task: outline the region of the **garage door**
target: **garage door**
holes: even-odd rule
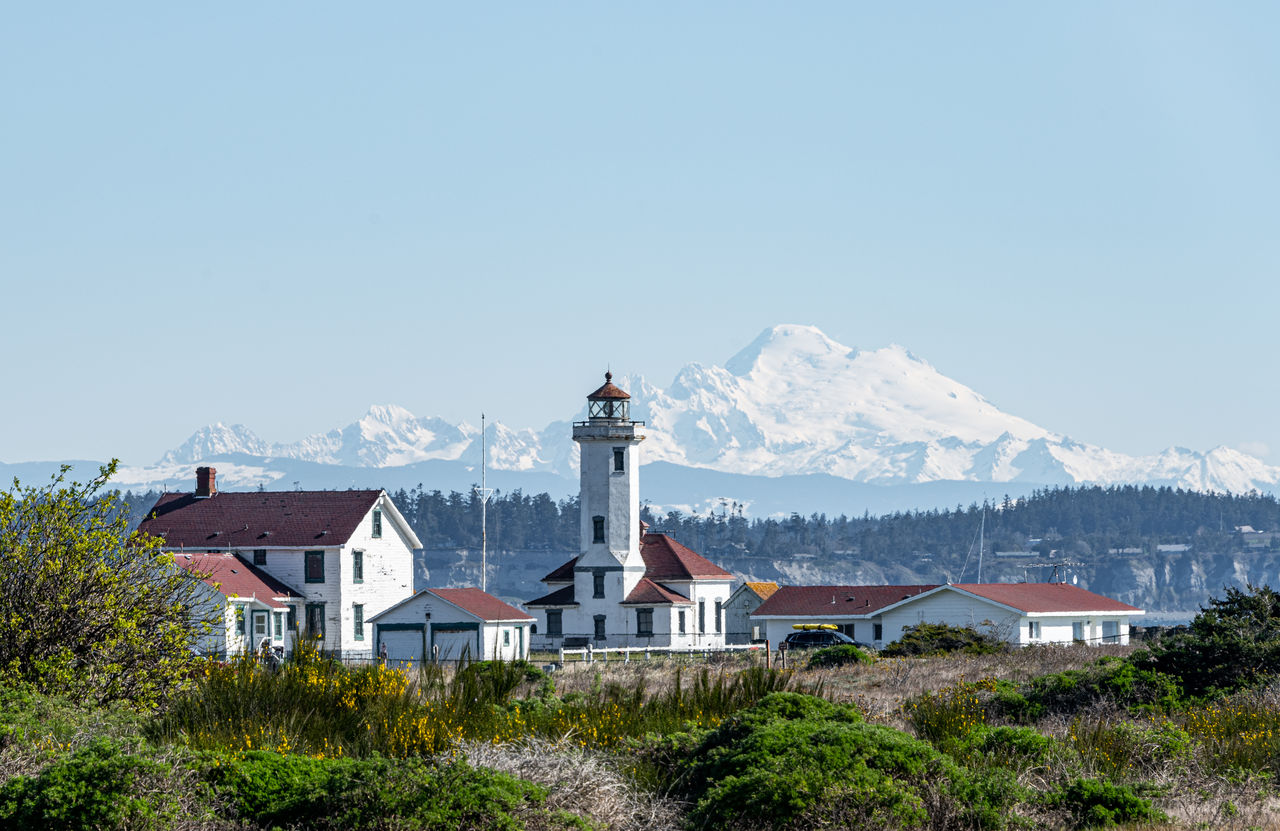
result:
[[[379,635],[382,644],[386,646],[388,662],[420,662],[423,657],[424,633],[421,629],[411,630],[380,630]]]
[[[438,660],[445,661],[458,661],[465,655],[470,660],[480,660],[482,656],[477,653],[476,639],[477,633],[476,628],[462,629],[455,629],[432,626],[432,637],[434,646],[438,648]]]

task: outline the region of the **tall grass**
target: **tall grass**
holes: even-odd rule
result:
[[[482,662],[463,666],[452,672],[430,663],[413,672],[377,665],[347,667],[312,650],[300,649],[293,660],[273,672],[249,658],[224,665],[207,664],[190,691],[176,699],[150,730],[156,740],[179,741],[197,749],[268,749],[324,757],[381,755],[403,757],[453,753],[463,743],[485,742],[500,743],[532,738],[606,748],[649,732],[671,732],[691,725],[710,726],[769,693],[794,688],[792,673],[755,667],[735,672],[677,671],[675,683],[661,693],[649,694],[642,682],[628,687],[596,681],[591,690],[557,697],[549,677],[525,662]]]

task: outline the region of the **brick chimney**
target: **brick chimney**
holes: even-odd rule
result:
[[[194,496],[198,498],[206,498],[210,497],[216,493],[216,469],[211,467],[198,467],[196,470],[196,488]]]

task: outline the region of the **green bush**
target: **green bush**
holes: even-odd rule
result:
[[[0,787],[0,822],[11,828],[56,828],[68,831],[103,831],[107,829],[161,829],[170,827],[176,818],[186,813],[172,789],[173,769],[143,754],[131,754],[118,743],[108,739],[98,739],[72,754],[50,764],[37,777],[15,776]]]
[[[927,822],[925,797],[941,794],[969,826],[998,827],[1005,822],[1008,806],[1021,796],[1013,782],[974,777],[926,743],[884,726],[866,724],[856,708],[796,693],[772,694],[706,733],[679,767],[675,790],[694,802],[689,820],[697,827],[717,827],[741,824],[778,828],[795,826],[824,827],[888,824],[910,828]]]
[[[886,657],[918,657],[939,655],[959,652],[966,654],[990,654],[1007,651],[1010,647],[1002,640],[992,635],[981,633],[971,628],[932,623],[921,623],[905,629],[900,639],[888,645],[880,654]]]
[[[1056,740],[1028,727],[1007,726],[989,727],[980,724],[966,735],[959,737],[948,750],[953,757],[969,766],[1005,768],[1020,771],[1030,767],[1049,765],[1062,750]]]
[[[425,760],[351,759],[320,759],[253,750],[243,754],[208,756],[201,772],[226,802],[230,818],[268,827],[303,827],[319,829],[372,829],[405,824],[411,827],[516,831],[537,817],[540,827],[567,827],[580,824],[574,819],[548,812],[544,805],[546,790],[498,772],[474,768],[460,762],[439,766]]]
[[[809,658],[809,667],[814,668],[831,667],[860,664],[870,664],[875,661],[871,656],[852,644],[842,644],[820,648],[814,651]]]
[[[995,696],[996,710],[1016,720],[1029,721],[1056,714],[1072,714],[1102,702],[1109,702],[1133,712],[1169,711],[1180,705],[1181,695],[1176,679],[1162,673],[1138,667],[1131,661],[1105,656],[1083,669],[1039,676],[1021,686],[1015,695],[1007,690]]]
[[[1201,610],[1186,630],[1169,635],[1155,642],[1148,650],[1135,653],[1133,660],[1142,668],[1161,672],[1179,679],[1186,696],[1199,699],[1212,698],[1261,684],[1280,673],[1280,595],[1265,585],[1261,587],[1249,586],[1247,590],[1228,588],[1224,599],[1210,598],[1209,608]]]
[[[1131,788],[1093,779],[1075,779],[1050,793],[1043,799],[1046,806],[1063,810],[1068,814],[1075,829],[1108,827],[1123,823],[1167,821],[1168,817],[1153,807],[1150,800],[1141,797]]]

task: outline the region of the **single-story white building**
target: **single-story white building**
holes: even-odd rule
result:
[[[533,617],[477,588],[425,589],[371,618],[369,622],[373,627],[373,654],[398,663],[429,661],[488,660],[515,660],[527,658]]]
[[[758,582],[746,581],[730,595],[725,607],[726,644],[747,644],[764,638],[763,628],[759,622],[753,623],[750,619],[751,614],[780,587],[775,582]]]
[[[855,640],[880,648],[900,638],[905,628],[921,623],[941,623],[989,632],[1013,644],[1128,643],[1131,618],[1144,614],[1143,610],[1072,585],[1061,583],[991,583],[889,586],[815,586],[781,587],[750,616],[753,624],[762,624],[770,645],[776,645],[800,623],[832,623]]]

